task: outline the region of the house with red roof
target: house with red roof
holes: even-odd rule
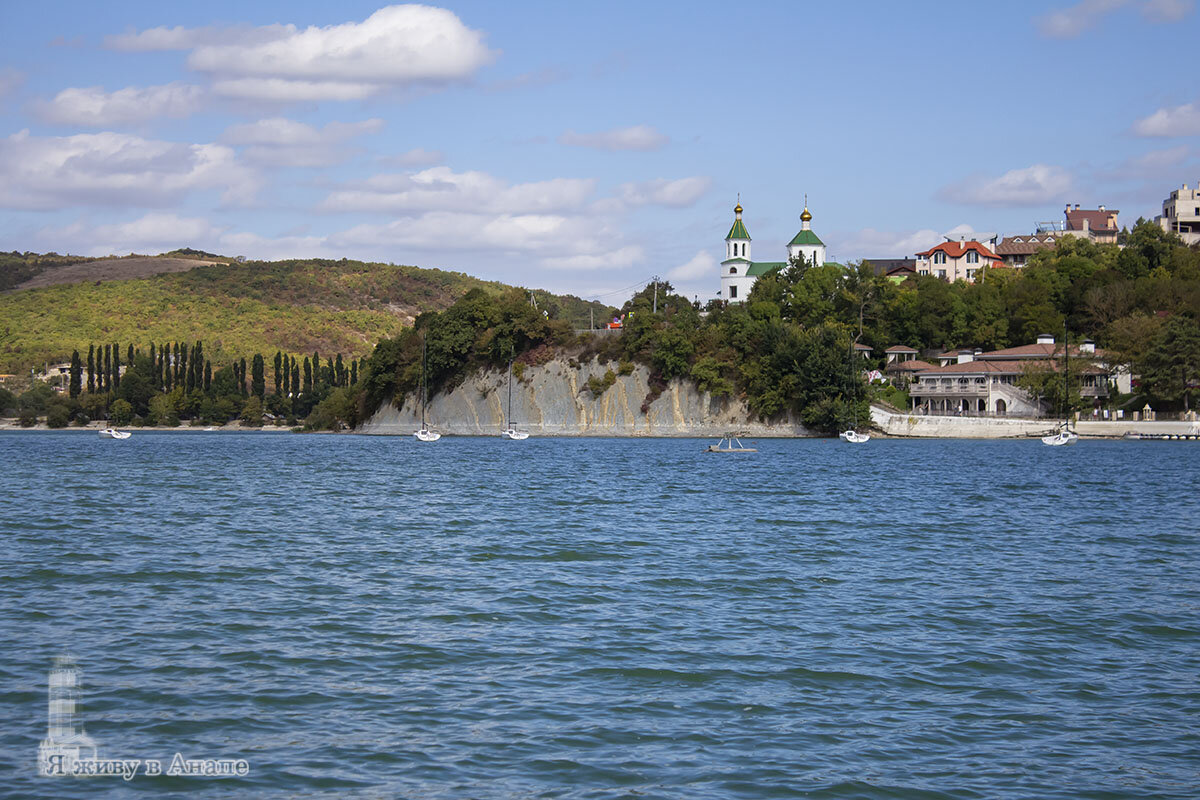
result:
[[[959,280],[974,282],[978,270],[984,267],[999,267],[1004,266],[1002,259],[985,245],[977,241],[960,240],[943,242],[923,252],[917,253],[916,269],[918,274],[934,276],[952,282]]]

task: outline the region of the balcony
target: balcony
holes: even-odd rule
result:
[[[956,382],[948,385],[939,383],[931,384],[922,381],[912,385],[909,393],[915,396],[930,397],[982,397],[988,395],[988,385],[975,383],[961,384]]]

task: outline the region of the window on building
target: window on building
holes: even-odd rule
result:
[[[738,294],[736,285],[730,285],[730,298],[733,299],[737,298]]]
[[[972,269],[966,269],[966,279],[973,282],[976,270]]]
[[[729,271],[730,275],[736,275],[737,273],[737,268],[735,267],[731,267]]]
[[[936,252],[933,256],[933,263],[938,264],[942,264],[946,263],[946,256],[945,252]]]
[[[937,270],[937,277],[941,278],[942,279],[946,279],[947,275],[947,274],[946,270]]]
[[[972,250],[967,253],[966,258],[966,262],[970,264],[978,263],[979,259],[979,255],[977,251]]]

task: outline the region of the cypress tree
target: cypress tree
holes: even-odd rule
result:
[[[346,385],[346,377],[345,368],[343,361],[342,354],[338,352],[334,366],[335,380],[337,386],[341,387]]]
[[[120,348],[115,342],[112,346],[112,359],[113,363],[112,378],[112,388],[119,388],[120,382]]]
[[[313,378],[310,359],[307,356],[304,361],[303,370],[304,377],[303,384],[303,391],[305,395],[311,394],[313,387]]]
[[[212,368],[211,361],[206,360],[204,370],[203,386],[205,393],[209,393],[211,389],[212,375]]]
[[[241,358],[240,361],[240,379],[239,384],[242,397],[248,397],[249,395],[248,388],[246,383],[247,369],[247,364],[245,358]]]
[[[173,346],[171,368],[171,380],[168,382],[173,386],[177,386],[180,382],[180,355],[179,342],[174,342]]]
[[[294,357],[291,360],[292,364],[291,368],[292,372],[291,389],[293,399],[297,396],[300,386],[300,370],[299,361],[298,363]]]
[[[194,378],[189,366],[190,359],[189,348],[186,343],[181,343],[180,348],[180,364],[179,385],[181,385],[186,393],[190,393],[194,388]]]
[[[89,349],[87,365],[88,377],[87,379],[88,393],[91,394],[95,393],[96,387],[95,349],[94,344],[90,344]]]
[[[112,381],[112,370],[111,345],[106,344],[104,352],[104,366],[103,370],[104,380],[104,385],[103,390],[107,392],[112,390],[113,386]]]
[[[265,393],[265,363],[262,355],[257,353],[253,356],[251,370],[251,393],[260,399],[260,401],[264,399]]]
[[[321,382],[321,364],[318,351],[314,351],[312,359],[313,387],[316,388]]]
[[[352,359],[350,369],[350,385],[352,386],[356,385],[358,378],[358,363],[357,359]]]
[[[189,382],[190,387],[200,391],[203,387],[203,374],[204,360],[202,342],[198,340],[195,344],[191,352],[192,372]]]
[[[170,392],[174,385],[174,369],[175,357],[169,345],[165,348],[164,360],[165,362],[163,366],[164,380],[163,384],[165,392]]]
[[[282,353],[278,350],[274,357],[273,363],[274,371],[274,392],[277,396],[281,394],[282,388],[282,376],[281,372],[283,364]]]
[[[135,352],[134,345],[130,343],[127,349],[127,357],[126,362],[129,367],[132,368],[135,362]]]
[[[71,359],[70,373],[69,394],[70,398],[76,398],[81,394],[82,388],[82,362],[78,350],[74,350]]]

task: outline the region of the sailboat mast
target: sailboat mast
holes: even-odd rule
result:
[[[422,396],[421,403],[422,425],[422,430],[425,430],[426,426],[427,385],[427,341],[423,336],[422,341]]]
[[[508,387],[507,418],[507,427],[512,428],[511,408],[512,396],[512,387],[511,383],[513,363],[513,350],[510,349],[510,361],[508,373]]]
[[[1064,353],[1064,388],[1063,405],[1064,423],[1065,429],[1069,431],[1069,350],[1068,328],[1064,323],[1064,335],[1063,339]]]

